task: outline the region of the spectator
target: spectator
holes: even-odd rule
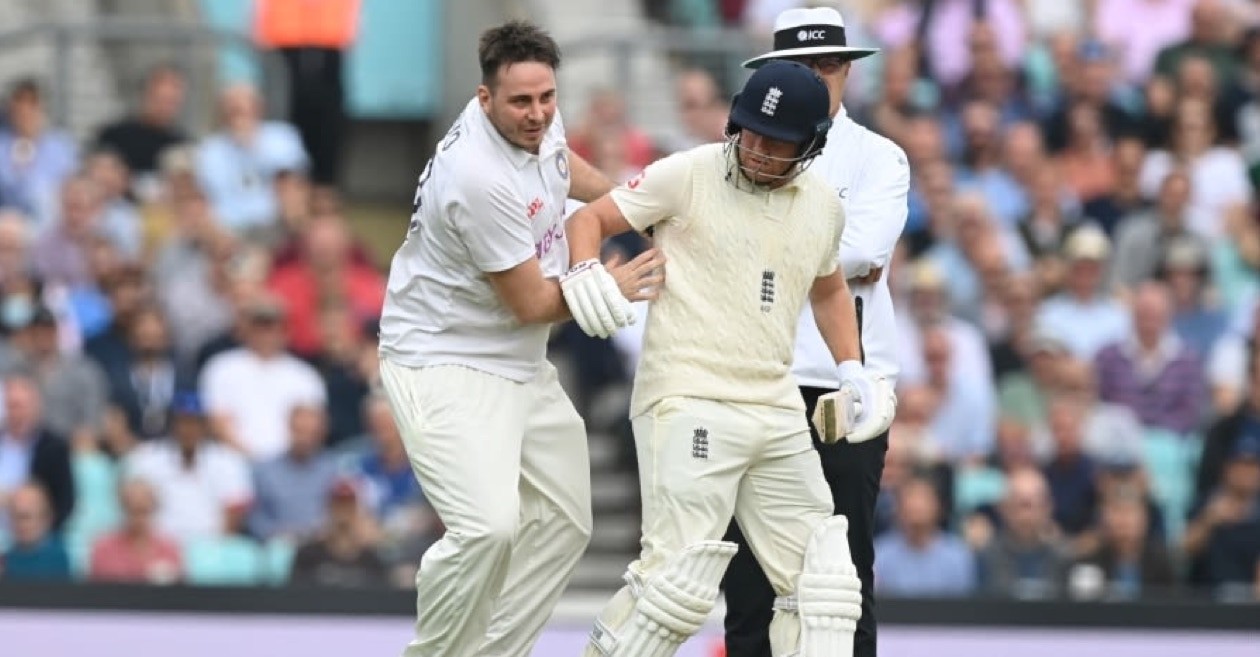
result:
[[[78,165],[78,153],[73,137],[59,129],[50,127],[44,106],[42,89],[34,80],[29,78],[17,81],[9,92],[6,115],[7,125],[0,132],[0,200],[6,206],[16,208],[29,217],[42,229],[55,224],[56,213],[54,200],[66,181],[73,175]]]
[[[138,209],[130,198],[130,172],[121,158],[116,152],[101,149],[91,153],[85,164],[85,175],[97,184],[102,193],[102,216],[100,222],[102,232],[113,243],[128,262],[137,261],[143,254],[143,229]]]
[[[297,406],[290,412],[288,449],[285,454],[257,465],[254,470],[255,499],[249,519],[249,529],[254,536],[264,541],[279,538],[296,542],[308,538],[318,529],[325,512],[325,502],[337,475],[337,466],[332,456],[323,451],[328,431],[327,415],[323,407]]]
[[[1225,332],[1229,319],[1225,309],[1219,306],[1209,288],[1211,284],[1207,247],[1197,236],[1187,236],[1170,241],[1164,250],[1160,271],[1160,277],[1170,290],[1173,308],[1173,326],[1176,333],[1203,360],[1211,353],[1216,343]]]
[[[1069,105],[1066,117],[1066,139],[1063,150],[1058,157],[1058,162],[1068,189],[1076,201],[1086,203],[1109,196],[1115,189],[1116,179],[1112,154],[1112,138],[1106,133],[1102,111],[1098,106],[1082,99],[1078,99]]]
[[[204,411],[197,395],[181,391],[172,402],[171,437],[141,444],[123,459],[121,469],[124,480],[137,479],[145,481],[152,487],[161,503],[158,509],[157,528],[162,534],[180,542],[229,535],[242,529],[253,495],[248,463],[241,455],[213,441],[209,434]]]
[[[1143,429],[1136,414],[1129,407],[1104,401],[1099,398],[1097,375],[1092,364],[1085,361],[1069,358],[1059,364],[1056,371],[1057,389],[1060,394],[1074,399],[1082,405],[1086,413],[1086,422],[1084,430],[1084,451],[1097,461],[1112,462],[1119,458],[1141,458],[1143,451]],[[1038,435],[1038,453],[1050,453],[1052,440],[1048,435],[1043,442]]]
[[[1039,288],[1048,293],[1058,291],[1063,283],[1065,268],[1062,255],[1067,238],[1082,220],[1081,216],[1069,208],[1069,199],[1065,196],[1060,172],[1054,166],[1040,166],[1032,176],[1032,185],[1030,189],[1031,211],[1023,217],[1016,227],[1020,241],[1031,257]]]
[[[923,334],[929,326],[939,326],[945,329],[950,337],[953,375],[975,381],[977,377],[992,389],[991,375],[992,369],[984,336],[975,326],[949,314],[946,293],[946,279],[940,268],[924,258],[910,269],[908,285],[910,296],[906,311],[896,314],[902,348],[899,352],[901,375],[898,380],[909,384],[926,382],[926,366],[923,356]]]
[[[31,257],[30,250],[34,233],[27,219],[18,211],[8,208],[0,208],[0,285],[15,278],[27,275],[31,269]]]
[[[1157,205],[1152,210],[1129,216],[1123,219],[1116,229],[1116,252],[1111,271],[1112,281],[1118,290],[1130,291],[1144,281],[1152,278],[1159,270],[1166,246],[1174,239],[1185,236],[1195,239],[1206,248],[1206,241],[1189,232],[1186,219],[1186,213],[1191,191],[1191,180],[1185,172],[1174,170],[1165,177],[1160,186]]]
[[[1000,309],[995,315],[986,319],[985,327],[988,338],[994,379],[1000,384],[1002,377],[1022,372],[1028,367],[1027,359],[1035,334],[1034,320],[1040,291],[1036,279],[1030,274],[1009,276],[1003,289],[996,292],[1000,301]]]
[[[1208,358],[1206,373],[1210,386],[1212,410],[1221,415],[1228,415],[1234,412],[1242,402],[1251,384],[1251,373],[1252,355],[1255,351],[1255,345],[1260,344],[1260,304],[1254,304],[1245,314],[1248,320],[1245,324],[1238,322],[1228,328],[1225,333],[1217,342]]]
[[[380,586],[389,582],[388,567],[373,550],[371,536],[373,532],[370,521],[359,505],[358,494],[352,483],[341,479],[327,492],[328,518],[319,537],[302,545],[298,550],[293,563],[292,582],[299,585],[334,587],[357,587]]]
[[[594,91],[590,98],[587,113],[581,123],[569,129],[568,142],[574,152],[589,160],[594,159],[596,144],[606,137],[618,140],[626,162],[632,168],[640,170],[655,160],[656,153],[649,137],[641,130],[631,124],[627,115],[624,98],[618,92],[608,89]]]
[[[965,543],[956,536],[942,532],[940,528],[940,506],[933,485],[923,480],[912,480],[901,487],[897,502],[897,528],[881,536],[874,544],[879,566],[875,587],[882,593],[903,597],[961,596],[970,593],[975,586],[975,560]]]
[[[1246,399],[1237,408],[1217,419],[1206,432],[1202,454],[1197,467],[1196,484],[1196,497],[1201,498],[1208,495],[1219,487],[1226,463],[1235,452],[1238,442],[1249,435],[1260,441],[1260,384],[1260,352],[1252,350],[1245,355],[1248,382]]]
[[[953,461],[977,462],[984,459],[993,449],[995,412],[990,383],[986,387],[974,378],[955,377],[952,373],[952,344],[949,334],[942,327],[930,327],[923,333],[923,349],[928,372],[927,382],[940,401],[931,424],[932,434],[939,440],[942,452]]]
[[[1093,4],[1095,32],[1118,56],[1123,79],[1130,84],[1137,85],[1144,83],[1154,70],[1156,58],[1164,48],[1183,39],[1190,33],[1190,9],[1199,0],[1109,0]],[[1138,24],[1143,29],[1133,29]]]
[[[375,393],[364,400],[363,409],[368,435],[363,438],[365,453],[356,456],[356,468],[360,477],[366,505],[380,521],[389,525],[389,518],[409,505],[423,501],[423,495],[419,484],[412,472],[408,455],[389,406],[388,400],[382,393]]]
[[[1167,287],[1161,283],[1149,282],[1141,285],[1134,294],[1132,317],[1133,337],[1110,345],[1099,352],[1096,363],[1099,374],[1099,393],[1102,400],[1123,405],[1133,410],[1144,426],[1184,434],[1194,431],[1202,422],[1206,391],[1201,359],[1179,339],[1171,327],[1171,300]]]
[[[152,486],[145,481],[136,479],[124,482],[119,488],[118,495],[124,516],[122,526],[116,531],[99,538],[92,547],[88,576],[89,580],[159,584],[169,584],[181,579],[183,569],[181,552],[177,544],[157,531],[154,520],[161,502]]]
[[[1000,116],[996,107],[983,101],[970,101],[963,107],[959,121],[961,158],[966,166],[959,170],[958,183],[959,190],[976,192],[985,198],[984,206],[990,210],[1001,228],[1009,230],[1028,212],[1028,199],[1024,192],[1007,171],[1002,168],[1002,148]]]
[[[1173,587],[1175,582],[1171,560],[1162,542],[1150,540],[1148,528],[1149,521],[1146,500],[1139,491],[1127,488],[1117,491],[1103,501],[1101,509],[1101,545],[1076,559],[1068,570],[1066,587],[1074,597],[1103,597],[1111,599],[1133,599],[1144,593],[1167,591]],[[1101,581],[1103,585],[1101,591],[1095,591],[1094,583]]]
[[[321,351],[312,362],[323,380],[327,391],[329,423],[329,446],[339,445],[363,432],[363,403],[370,390],[370,376],[363,368],[363,353],[370,348],[362,338],[362,328],[368,323],[356,321],[345,306],[333,305],[324,309],[320,314]]]
[[[306,169],[308,159],[297,131],[287,123],[264,120],[262,102],[256,90],[248,85],[239,84],[225,89],[220,95],[221,129],[203,140],[198,150],[196,160],[197,177],[207,194],[216,215],[227,228],[239,233],[244,231],[262,239],[275,232],[278,206],[274,188],[274,179],[281,171]]]
[[[35,243],[32,254],[35,269],[47,284],[65,286],[71,288],[90,286],[94,283],[89,265],[91,252],[94,240],[102,235],[101,219],[103,196],[99,185],[85,176],[68,177],[61,189],[61,212],[59,218]]]
[[[258,462],[278,457],[287,450],[289,417],[293,409],[303,405],[325,406],[326,400],[325,385],[314,368],[288,353],[285,346],[285,311],[276,299],[261,297],[249,302],[244,310],[246,322],[243,333],[244,345],[216,355],[207,362],[200,376],[199,386],[211,416],[216,435],[226,444]]]
[[[1113,54],[1102,44],[1093,40],[1084,40],[1072,52],[1069,64],[1072,76],[1056,109],[1043,123],[1048,149],[1056,154],[1066,149],[1072,136],[1073,118],[1081,118],[1083,109],[1092,108],[1094,113],[1089,118],[1093,135],[1113,140],[1137,132],[1138,126],[1132,115],[1115,97],[1116,79]],[[1102,135],[1096,135],[1100,127]]]
[[[971,0],[942,0],[933,3],[931,13],[925,21],[923,3],[899,3],[881,16],[873,27],[874,33],[891,48],[899,48],[919,42],[922,52],[920,75],[937,80],[946,88],[953,88],[972,67],[972,42],[978,32],[997,50],[1002,61],[1010,68],[1016,68],[1023,61],[1026,45],[1026,30],[1021,9],[1014,0],[994,0],[987,3],[987,12],[982,20],[976,17]]]
[[[1042,332],[1035,332],[1023,346],[1026,354],[1027,370],[1017,370],[1006,374],[998,381],[997,394],[1000,414],[1030,426],[1040,425],[1045,422],[1050,399],[1059,385],[1059,372],[1063,363],[1069,356],[1066,345],[1062,341]]]
[[[1096,462],[1084,452],[1084,435],[1087,418],[1087,409],[1078,398],[1060,397],[1051,402],[1048,412],[1049,432],[1053,442],[1053,453],[1043,472],[1050,495],[1054,521],[1061,530],[1071,538],[1085,531],[1093,521],[1097,513]]]
[[[1220,485],[1197,503],[1182,541],[1182,548],[1187,555],[1198,560],[1202,566],[1202,583],[1215,586],[1253,582],[1257,561],[1260,557],[1260,436],[1247,432],[1236,441],[1230,457],[1224,464]]]
[[[108,384],[104,373],[97,364],[82,356],[62,354],[58,342],[57,318],[45,307],[38,307],[24,326],[17,327],[9,339],[14,348],[12,360],[0,366],[0,371],[11,372],[22,370],[33,372],[41,390],[44,412],[44,423],[52,433],[64,437],[77,445],[92,445],[98,439],[108,398]]]
[[[323,347],[320,332],[320,306],[341,305],[351,312],[353,330],[357,332],[363,321],[380,316],[384,300],[385,280],[377,270],[366,263],[356,262],[351,258],[352,239],[344,219],[334,214],[312,219],[302,236],[302,260],[280,268],[273,272],[268,283],[269,290],[285,301],[289,348],[302,357],[314,356]]]
[[[166,318],[158,306],[148,306],[135,312],[130,321],[126,357],[113,363],[106,373],[109,379],[111,404],[119,408],[126,418],[130,432],[143,439],[153,439],[169,435],[169,410],[176,391],[189,389],[193,382],[191,373],[177,362],[172,347]]]
[[[8,498],[9,523],[13,528],[13,544],[0,558],[0,579],[12,581],[29,580],[69,580],[71,575],[68,553],[60,538],[52,529],[53,520],[48,497],[44,490],[38,485],[29,484],[18,487]]]
[[[4,413],[0,435],[0,501],[21,488],[28,481],[42,487],[51,507],[51,528],[59,532],[75,505],[75,484],[70,461],[70,451],[64,438],[49,433],[43,426],[44,414],[38,385],[34,379],[25,374],[10,374],[4,379],[3,398]]]
[[[141,103],[134,114],[103,127],[96,140],[99,145],[117,152],[129,170],[137,175],[133,189],[141,200],[153,200],[157,194],[157,182],[155,178],[158,172],[159,156],[163,151],[186,140],[187,136],[179,124],[180,113],[183,109],[187,85],[183,72],[170,64],[163,64],[151,69],[146,77]]]
[[[1170,171],[1176,168],[1186,168],[1191,180],[1190,198],[1186,212],[1186,227],[1210,239],[1217,239],[1224,233],[1226,213],[1232,206],[1249,203],[1253,198],[1253,191],[1247,176],[1246,164],[1236,150],[1215,145],[1216,139],[1210,105],[1200,100],[1187,98],[1177,101],[1171,133],[1171,147],[1167,150],[1156,150],[1148,154],[1141,173],[1141,186],[1146,195],[1155,197],[1159,186]]]
[[[1032,469],[1022,469],[1008,474],[1005,494],[1000,507],[1002,525],[992,540],[981,552],[978,559],[980,588],[988,594],[1029,598],[1044,598],[1056,592],[1062,580],[1067,561],[1052,520],[1053,509],[1046,482],[1040,473]]]
[[[1115,173],[1115,184],[1109,194],[1094,199],[1083,204],[1081,208],[1082,214],[1095,220],[1110,237],[1115,235],[1118,225],[1125,217],[1144,211],[1150,206],[1141,187],[1141,173],[1146,155],[1146,144],[1137,136],[1120,137],[1111,152],[1113,161],[1112,166]]]
[[[1051,297],[1041,305],[1036,322],[1039,329],[1049,335],[1055,335],[1065,342],[1072,354],[1079,358],[1092,359],[1101,348],[1126,337],[1130,329],[1130,321],[1124,307],[1105,293],[1102,286],[1105,275],[1105,268],[1110,252],[1110,243],[1103,231],[1095,226],[1088,224],[1075,230],[1065,243],[1063,252],[1067,268],[1064,291]]]
[[[157,294],[171,324],[172,337],[180,362],[192,366],[201,348],[232,327],[235,311],[233,298],[237,280],[241,277],[237,258],[241,253],[237,239],[230,233],[216,226],[202,190],[194,183],[176,186],[172,201],[179,226],[176,234],[159,253],[154,271],[158,289]]]
[[[129,363],[129,329],[132,318],[142,308],[152,302],[152,285],[145,270],[135,265],[122,265],[107,274],[101,281],[101,287],[107,299],[109,312],[109,322],[104,329],[88,339],[84,345],[84,353],[107,371]]]
[[[1155,74],[1168,78],[1173,77],[1184,59],[1190,56],[1200,56],[1209,60],[1222,84],[1231,84],[1237,79],[1238,63],[1234,53],[1227,43],[1230,26],[1230,17],[1226,8],[1220,0],[1197,0],[1190,12],[1190,32],[1187,39],[1170,45],[1159,51],[1155,63]]]

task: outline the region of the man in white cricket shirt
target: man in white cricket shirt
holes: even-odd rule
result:
[[[417,634],[404,653],[410,657],[527,656],[588,542],[592,524],[586,429],[545,357],[549,326],[572,315],[586,332],[605,337],[634,318],[617,280],[637,299],[649,297],[660,262],[652,252],[610,273],[596,258],[569,271],[563,212],[566,199],[594,200],[612,187],[602,175],[568,150],[556,104],[557,45],[546,33],[526,23],[510,23],[483,33],[478,49],[483,82],[420,175],[408,235],[392,261],[380,332],[381,379],[416,474],[448,532],[424,556],[417,574]]]
[[[860,322],[864,360],[867,370],[886,381],[887,404],[895,408],[894,386],[898,372],[895,341],[897,333],[886,271],[896,243],[906,224],[910,172],[904,152],[894,143],[849,119],[841,102],[852,61],[874,54],[878,50],[848,46],[842,16],[833,8],[788,9],[777,17],[773,50],[745,63],[751,69],[782,58],[799,62],[818,72],[829,88],[833,123],[824,149],[811,169],[834,187],[845,210],[846,222],[839,253],[844,277],[849,280]],[[875,439],[860,443],[844,440],[829,445],[815,437],[815,442],[837,514],[847,517],[850,551],[862,583],[863,611],[855,636],[854,657],[876,657],[876,622],[872,594],[874,554],[873,520],[888,443],[886,424]],[[726,607],[726,645],[728,657],[764,657],[770,654],[768,631],[774,592],[761,567],[746,549],[734,557],[724,580]],[[821,396],[835,391],[839,385],[831,355],[810,313],[802,314],[792,368],[809,414]],[[726,538],[742,546],[746,541],[735,522]]]
[[[704,622],[714,606],[720,580],[737,546],[719,540],[735,516],[780,599],[770,635],[775,656],[833,657],[849,654],[860,609],[860,584],[848,554],[845,518],[833,516],[832,500],[811,442],[803,401],[789,368],[799,316],[809,301],[842,388],[821,400],[814,421],[826,441],[870,439],[886,413],[877,381],[863,370],[853,301],[837,261],[844,214],[833,188],[806,168],[822,148],[830,125],[828,90],[818,74],[798,63],[776,62],[755,71],[733,103],[725,143],[698,147],[655,162],[637,177],[575,213],[567,225],[573,262],[598,254],[602,239],[632,230],[651,233],[666,259],[665,285],[650,309],[631,404],[643,502],[642,553],[626,574],[628,585],[615,595],[599,617],[586,653],[590,657],[670,657]]]

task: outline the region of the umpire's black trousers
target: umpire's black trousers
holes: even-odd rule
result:
[[[872,587],[874,558],[873,535],[874,514],[888,443],[887,433],[864,443],[850,444],[846,439],[831,445],[822,444],[810,424],[815,446],[820,456],[824,473],[832,492],[836,513],[847,516],[849,527],[848,534],[852,556],[862,584],[862,614],[855,636],[854,657],[876,657],[876,625]],[[725,621],[725,638],[728,657],[771,657],[768,629],[773,615],[774,592],[736,523],[732,521],[726,539],[740,546],[723,579],[727,611]],[[807,416],[811,414],[819,397],[834,390],[802,386],[801,391],[807,407]]]

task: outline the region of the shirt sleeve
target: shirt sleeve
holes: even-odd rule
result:
[[[652,164],[635,177],[612,190],[610,196],[629,224],[641,234],[658,223],[670,218],[682,219],[691,197],[693,157],[689,151],[671,155]]]
[[[864,276],[873,268],[885,267],[890,263],[893,251],[907,221],[910,172],[907,160],[901,148],[882,140],[874,158],[861,180],[850,192],[852,196],[846,209],[846,221],[840,248],[840,261],[847,279]]]
[[[459,185],[459,198],[452,204],[451,217],[474,263],[481,271],[493,273],[508,270],[536,255],[526,204],[512,187],[503,180],[489,181],[474,180],[471,173],[465,172]]]

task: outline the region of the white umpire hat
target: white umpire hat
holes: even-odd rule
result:
[[[755,69],[770,60],[805,56],[834,55],[850,60],[860,59],[879,52],[877,48],[852,47],[848,45],[843,17],[836,9],[828,7],[789,9],[781,12],[776,19],[774,28],[773,49],[769,52],[748,60],[742,66]]]

